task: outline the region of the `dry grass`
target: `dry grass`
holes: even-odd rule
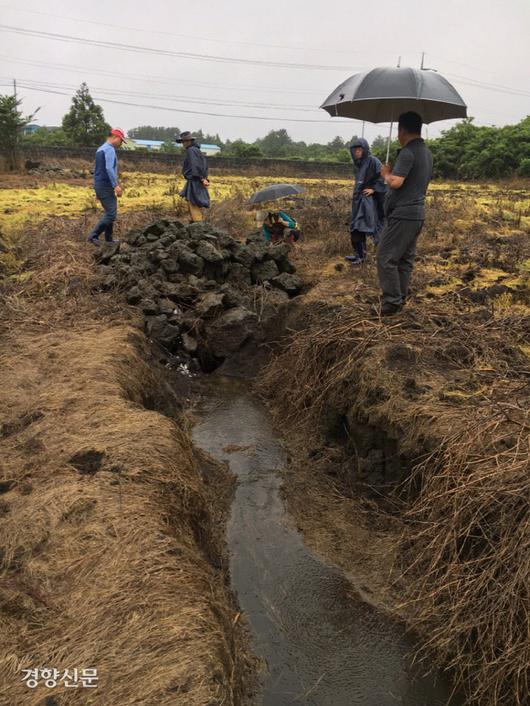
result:
[[[391,532],[395,542],[400,523],[404,535],[398,547],[402,574],[393,589],[403,592],[400,610],[419,631],[430,660],[451,668],[473,704],[484,706],[527,706],[530,676],[529,557],[530,502],[529,459],[530,358],[530,313],[528,291],[528,237],[514,216],[476,212],[452,193],[435,195],[421,242],[412,298],[403,313],[383,323],[372,308],[378,299],[373,264],[355,272],[344,268],[336,255],[331,256],[325,230],[309,237],[298,251],[298,264],[312,287],[291,316],[289,341],[273,359],[264,376],[262,388],[286,426],[296,426],[313,445],[337,451],[337,440],[331,440],[329,423],[341,423],[344,447],[338,462],[343,477],[322,481],[321,473],[334,466],[327,458],[312,483],[308,469],[297,478],[303,498],[291,505],[299,518],[319,491],[339,508],[337,518],[330,511],[319,518],[311,512],[310,541],[355,574],[357,559],[344,555],[352,550],[351,537],[369,536],[354,494],[362,492],[362,484],[356,484],[357,464],[356,448],[350,437],[360,424],[384,431],[395,443],[399,457],[413,471],[403,487],[399,479],[378,491],[386,493],[384,508],[399,508]],[[349,528],[346,505],[351,494]],[[498,291],[502,283],[509,285],[509,292]],[[308,465],[307,445],[301,463]]]
[[[428,655],[434,651],[439,659],[456,673],[457,677],[477,704],[527,705],[530,692],[530,451],[528,390],[520,390],[509,399],[480,415],[464,430],[447,439],[439,449],[416,469],[416,481],[422,488],[419,498],[413,503],[407,514],[408,527],[404,537],[404,552],[410,574],[410,599],[418,603],[414,625],[426,637],[423,652]]]
[[[99,292],[92,274],[88,246],[81,242],[85,224],[49,221],[46,230],[29,233],[20,248],[31,253],[22,271],[3,285],[4,305],[0,322],[3,333],[0,354],[3,381],[0,406],[1,490],[0,664],[2,704],[40,705],[45,697],[57,695],[61,703],[198,705],[241,703],[241,678],[246,664],[226,584],[221,533],[212,523],[209,506],[213,499],[203,481],[185,427],[154,410],[160,404],[169,407],[168,392],[136,329],[130,326],[115,295]],[[99,689],[28,689],[22,682],[21,669],[34,667],[65,669],[96,667],[99,675]]]

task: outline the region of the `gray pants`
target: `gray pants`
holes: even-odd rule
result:
[[[416,253],[416,242],[423,226],[423,221],[415,220],[405,220],[390,218],[386,221],[380,236],[380,240],[377,251],[377,266],[379,282],[382,292],[384,302],[396,306],[402,306],[408,293],[410,279]]]

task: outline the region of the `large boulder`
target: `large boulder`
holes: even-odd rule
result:
[[[120,248],[120,242],[108,242],[103,241],[100,247],[96,250],[94,255],[96,260],[101,264],[105,265],[109,263],[119,252]]]
[[[143,232],[145,236],[154,236],[157,238],[163,234],[170,222],[163,220],[159,220],[154,222],[145,228]]]
[[[252,267],[251,271],[252,281],[255,284],[259,284],[271,280],[279,275],[279,270],[276,264],[273,260],[264,260],[266,261],[255,263]]]
[[[242,307],[236,307],[226,311],[208,326],[206,330],[206,339],[208,348],[215,357],[220,358],[225,358],[229,355],[237,350],[250,338],[255,334],[257,325],[257,316],[252,312]]]
[[[142,294],[138,286],[133,286],[127,293],[126,297],[127,303],[131,305],[135,305],[139,303],[142,299]]]
[[[195,309],[198,315],[202,318],[213,318],[218,314],[223,311],[223,304],[224,294],[222,293],[209,292],[199,296],[195,306]]]
[[[199,276],[202,274],[204,267],[204,260],[193,252],[183,241],[177,241],[170,247],[170,253],[178,262],[182,272]]]
[[[210,242],[203,240],[199,244],[195,251],[197,255],[207,262],[210,263],[215,263],[222,262],[224,258],[220,251]]]
[[[303,282],[299,276],[295,274],[282,273],[272,279],[271,280],[271,285],[283,291],[292,296],[299,294],[303,286]]]

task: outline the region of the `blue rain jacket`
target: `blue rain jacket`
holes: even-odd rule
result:
[[[367,233],[377,236],[382,227],[383,221],[383,203],[386,190],[384,182],[380,175],[382,164],[375,156],[371,155],[368,142],[363,138],[359,138],[350,146],[350,150],[354,164],[356,180],[352,198],[352,210],[350,231],[356,230],[363,233]],[[355,160],[354,151],[356,147],[361,147],[363,151],[362,157]],[[371,196],[366,196],[361,192],[367,188],[373,188],[375,193]]]
[[[208,167],[207,160],[200,150],[200,145],[193,144],[187,148],[182,170],[182,174],[186,180],[186,184],[180,195],[185,198],[191,203],[201,208],[208,208],[210,205],[210,199],[208,190],[200,181],[208,178]]]

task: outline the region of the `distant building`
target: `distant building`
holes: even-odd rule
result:
[[[25,125],[22,131],[23,135],[31,135],[37,131],[41,126],[37,124],[32,123]]]
[[[138,139],[129,139],[127,143],[129,145],[134,149],[134,147],[146,148],[150,151],[155,151],[159,150],[164,143],[163,141],[154,140]]]
[[[164,142],[159,140],[135,139],[130,138],[127,143],[129,149],[143,148],[149,151],[156,151],[160,150]],[[218,153],[221,149],[218,145],[206,144],[201,144],[200,146],[202,151],[208,156],[212,156]]]
[[[218,145],[208,144],[200,144],[201,151],[203,152],[208,156],[213,156],[219,153],[221,149]]]

